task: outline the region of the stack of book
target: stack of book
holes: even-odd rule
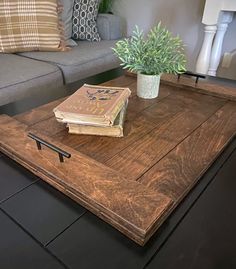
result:
[[[59,122],[66,123],[70,133],[75,134],[83,134],[98,135],[119,137],[123,137],[123,127],[127,105],[128,105],[128,99],[131,93],[129,89],[130,88],[97,86],[85,84],[83,86],[53,110],[56,118]]]

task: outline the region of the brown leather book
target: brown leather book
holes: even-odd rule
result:
[[[54,109],[54,113],[58,121],[68,123],[83,124],[87,125],[102,126],[109,126],[113,125],[115,119],[131,93],[130,88],[114,87],[97,86],[85,84],[68,98]]]
[[[96,135],[103,136],[120,137],[124,137],[123,128],[128,100],[127,100],[125,104],[117,116],[114,122],[114,125],[110,126],[101,126],[83,125],[71,123],[67,123],[67,127],[69,128],[69,133],[74,134],[79,134]]]

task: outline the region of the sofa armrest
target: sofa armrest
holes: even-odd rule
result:
[[[111,14],[98,14],[97,21],[97,23],[98,31],[100,35],[102,40],[113,40],[118,39],[122,37],[121,30],[121,18],[118,16]]]

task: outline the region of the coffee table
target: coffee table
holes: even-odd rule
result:
[[[183,78],[179,81],[172,77],[167,76],[163,79],[160,95],[157,99],[149,100],[142,100],[135,95],[136,79],[129,76],[125,76],[105,84],[113,86],[129,86],[133,92],[128,109],[127,118],[125,129],[126,134],[123,139],[72,135],[68,135],[66,128],[55,120],[52,110],[61,100],[53,102],[12,118],[5,116],[0,117],[1,126],[0,130],[1,138],[0,145],[1,151],[17,161],[50,184],[81,204],[119,230],[127,236],[141,245],[145,244],[174,209],[182,200],[233,138],[236,132],[236,95],[234,91],[228,88],[201,83],[196,86],[192,80]],[[34,143],[27,136],[29,132],[33,132],[46,141],[71,153],[73,158],[63,163],[58,162],[55,154],[45,148],[39,152]]]

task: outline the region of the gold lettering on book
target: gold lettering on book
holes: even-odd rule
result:
[[[73,104],[71,104],[67,105],[67,109],[74,110],[80,110],[81,105],[83,105],[83,109],[85,109],[85,111],[90,113],[93,114],[103,114],[105,110],[103,103],[99,102],[100,101],[95,102],[90,100],[89,101],[85,100],[75,100],[77,101]]]
[[[87,111],[93,114],[103,114],[104,110],[104,108],[100,102],[98,102],[90,101],[88,104],[87,109],[86,107],[86,111]]]

